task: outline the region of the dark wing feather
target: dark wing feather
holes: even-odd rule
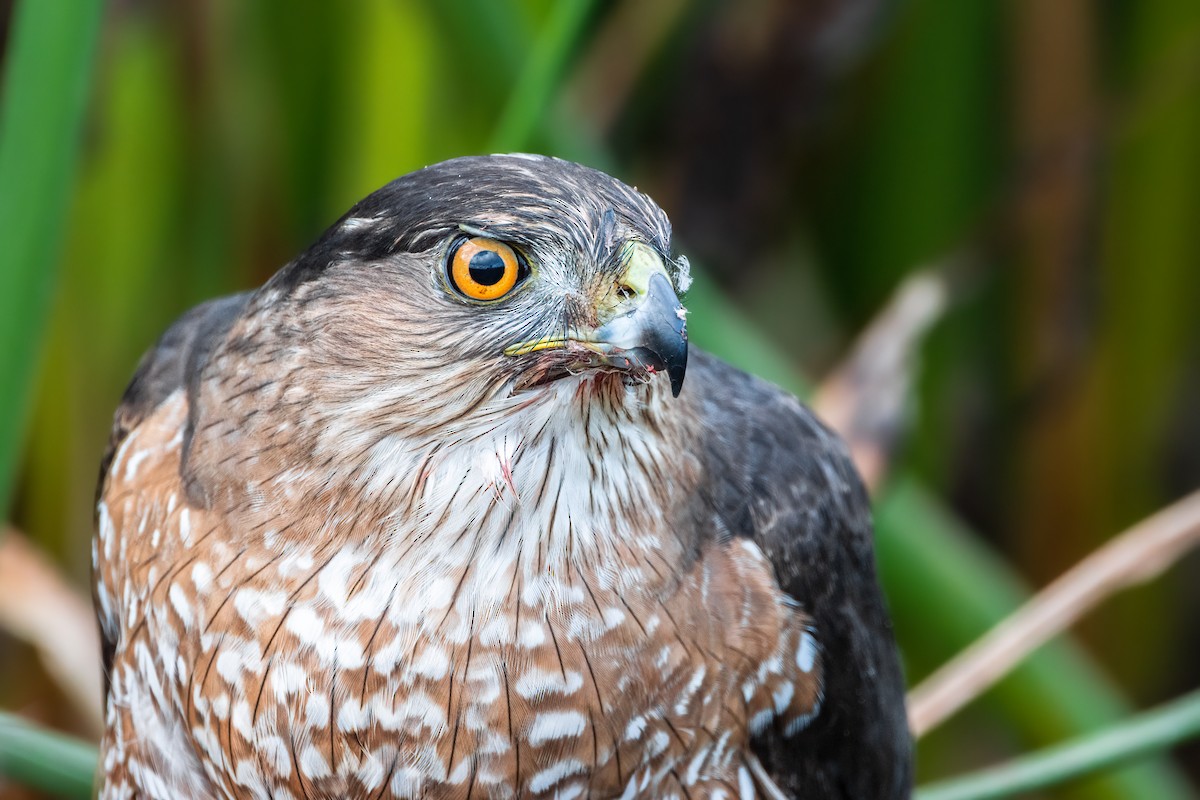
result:
[[[870,507],[865,491],[842,442],[791,395],[703,353],[694,353],[686,376],[700,410],[705,467],[710,478],[701,499],[711,524],[727,533],[754,539],[773,565],[780,585],[813,619],[825,669],[824,699],[820,713],[805,729],[789,738],[772,729],[753,742],[755,753],[781,789],[796,798],[905,798],[911,793],[911,742],[906,721],[903,680],[890,621],[875,570]]]
[[[116,412],[108,444],[102,460],[97,490],[97,503],[103,494],[111,464],[117,450],[128,435],[170,395],[185,384],[191,390],[210,354],[243,310],[253,293],[247,292],[206,302],[188,311],[168,329],[142,358]],[[110,672],[116,645],[101,625],[101,634],[105,698],[108,693]]]

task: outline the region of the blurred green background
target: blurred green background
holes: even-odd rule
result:
[[[260,284],[363,195],[404,172],[453,156],[519,148],[593,163],[650,193],[673,217],[677,245],[700,269],[690,323],[695,341],[799,389],[831,370],[907,274],[931,265],[947,273],[956,299],[924,343],[891,480],[880,495],[880,558],[912,684],[1018,603],[1025,586],[1041,586],[1121,529],[1200,485],[1200,5],[1194,0],[612,0],[270,2],[125,0],[103,11],[61,242],[48,242],[57,271],[38,276],[49,291],[44,320],[35,297],[18,299],[29,325],[1,327],[3,352],[35,356],[34,381],[0,374],[6,398],[26,398],[8,517],[86,594],[95,478],[113,410],[140,354],[179,313],[202,299]],[[1200,559],[1192,555],[1151,586],[1118,596],[1086,619],[1073,645],[1055,645],[920,744],[921,779],[961,772],[1091,728],[1195,687],[1200,673]],[[0,629],[0,706],[66,731],[88,732],[26,643]],[[1196,797],[1200,749],[1193,747],[1108,777],[1074,783],[1045,797]],[[6,57],[13,51],[12,8],[0,2]]]

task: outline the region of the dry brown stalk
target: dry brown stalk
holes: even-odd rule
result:
[[[1154,579],[1200,541],[1200,490],[1135,525],[1086,557],[910,692],[908,702],[911,729],[916,737],[925,734],[989,688],[1038,647],[1065,630],[1102,601],[1120,590]]]
[[[903,428],[906,408],[914,373],[915,354],[925,332],[943,314],[948,298],[946,279],[941,271],[928,270],[915,273],[902,283],[889,303],[861,335],[846,360],[828,376],[814,395],[812,404],[815,411],[846,440],[855,463],[872,493],[881,485],[891,460],[892,449]]]
[[[0,535],[0,626],[36,649],[47,672],[57,683],[72,702],[89,731],[97,734],[102,730],[101,701],[100,649],[98,633],[90,602],[71,587],[56,569],[24,536],[10,528]]]

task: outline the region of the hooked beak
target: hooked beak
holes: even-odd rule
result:
[[[609,365],[631,370],[665,371],[669,378],[673,397],[678,397],[684,380],[688,351],[685,311],[666,276],[660,272],[649,276],[647,289],[639,304],[630,311],[611,320],[595,331],[595,343],[603,349]]]
[[[630,242],[625,253],[626,269],[618,282],[633,294],[610,311],[614,315],[593,331],[572,331],[565,337],[546,338],[516,344],[506,348],[505,353],[512,356],[548,350],[564,355],[573,367],[605,368],[635,375],[647,376],[659,372],[667,373],[673,397],[680,394],[686,369],[688,346],[687,342],[686,313],[671,284],[660,256],[648,246],[640,242]]]

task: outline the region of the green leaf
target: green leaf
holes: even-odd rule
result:
[[[1200,691],[1195,691],[1157,709],[1127,719],[1101,732],[1058,745],[1000,766],[925,787],[917,793],[917,800],[988,800],[1007,797],[1052,786],[1099,771],[1108,770],[1126,762],[1167,748],[1200,735]]]
[[[543,122],[566,68],[575,52],[585,24],[590,18],[595,4],[594,0],[564,0],[553,5],[550,15],[530,54],[504,109],[489,144],[491,152],[501,153],[527,148],[538,126]]]
[[[92,796],[92,788],[97,756],[95,748],[79,740],[41,730],[15,716],[0,711],[0,775],[57,797],[86,800]]]
[[[55,283],[69,193],[73,180],[102,7],[100,0],[24,1],[15,7],[0,109],[0,256],[0,517],[6,512],[27,413],[27,405],[49,302]]]

